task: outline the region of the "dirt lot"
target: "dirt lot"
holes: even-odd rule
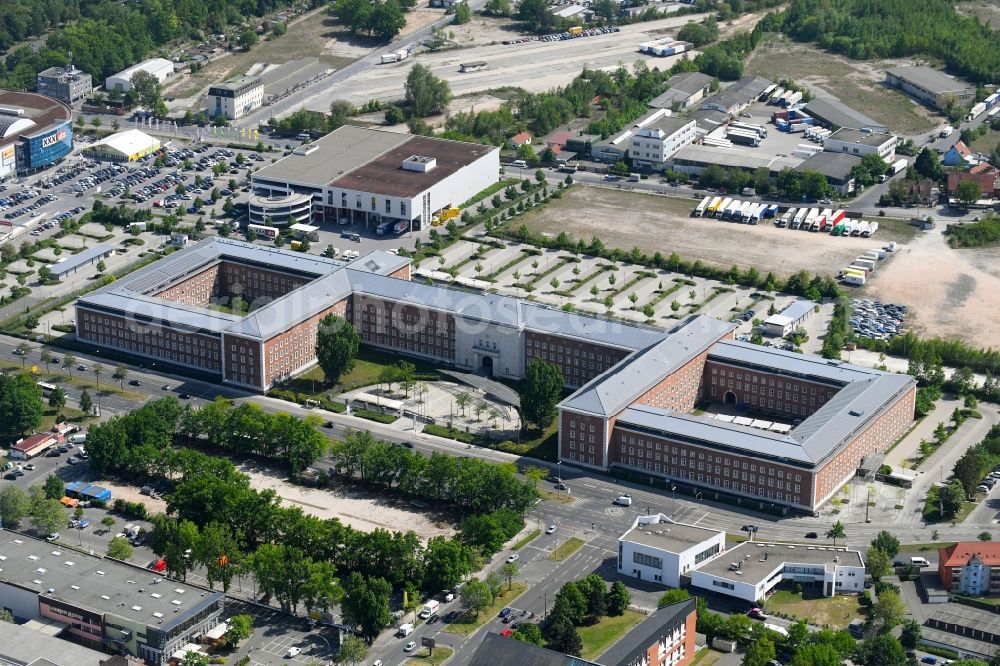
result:
[[[437,522],[426,515],[411,510],[403,503],[351,489],[316,489],[290,484],[277,474],[241,465],[240,470],[250,476],[252,488],[271,488],[276,491],[285,506],[297,506],[305,512],[323,519],[336,518],[355,529],[368,532],[381,528],[391,531],[413,531],[423,540],[438,536],[450,536],[455,533],[451,525]]]
[[[518,23],[512,19],[479,16],[474,14],[472,19],[469,23],[457,26],[448,26],[444,32],[454,43],[461,47],[497,43],[523,35]]]
[[[156,513],[166,513],[166,501],[162,499],[153,499],[148,496],[142,495],[137,487],[133,486],[124,486],[108,479],[96,479],[93,483],[104,487],[111,491],[113,499],[122,499],[129,502],[141,502],[145,505],[150,516]]]
[[[979,347],[1000,347],[1000,327],[996,315],[1000,310],[1000,248],[954,250],[948,246],[939,229],[922,233],[918,239],[901,249],[874,278],[864,291],[885,301],[907,304],[911,309],[906,323],[922,336],[937,336],[962,339]]]
[[[288,31],[281,37],[263,40],[249,52],[241,52],[224,55],[193,75],[182,75],[164,91],[166,95],[179,98],[196,97],[206,94],[208,86],[213,83],[244,74],[257,63],[278,64],[302,58],[314,57],[333,68],[339,69],[364,55],[377,45],[376,41],[351,35],[327,15],[325,8],[303,16],[289,24]]]
[[[900,235],[880,232],[877,239],[842,238],[774,227],[770,222],[755,227],[689,216],[698,201],[622,192],[598,187],[576,186],[562,199],[520,219],[533,231],[555,235],[565,230],[576,238],[599,237],[607,245],[627,250],[638,247],[649,253],[659,251],[665,254],[676,252],[686,261],[698,259],[705,263],[726,267],[734,264],[744,269],[754,266],[762,273],[770,272],[787,275],[803,269],[811,273],[835,274],[870,246],[901,239]],[[624,210],[630,211],[627,217],[621,216]]]
[[[973,14],[978,17],[981,21],[989,24],[995,29],[1000,29],[1000,3],[995,0],[980,0],[976,1],[956,3],[956,8],[960,13],[967,14]]]
[[[882,84],[885,69],[893,66],[913,63],[902,60],[853,61],[838,55],[826,52],[812,46],[796,42],[782,35],[774,35],[761,42],[747,62],[746,75],[758,74],[776,81],[783,78],[790,79],[810,88],[819,88],[851,107],[877,121],[884,123],[895,132],[907,135],[924,133],[940,125],[942,119],[897,91],[885,88]]]

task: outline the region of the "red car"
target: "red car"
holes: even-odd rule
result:
[[[509,637],[513,634],[513,630],[509,628],[504,628],[499,634],[503,637]]]

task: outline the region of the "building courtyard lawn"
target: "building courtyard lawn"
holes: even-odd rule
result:
[[[509,591],[505,585],[491,607],[477,614],[471,610],[467,610],[453,622],[445,626],[443,631],[466,636],[470,635],[483,624],[496,616],[500,610],[509,605],[529,588],[526,583],[514,581]]]
[[[341,393],[363,387],[377,384],[381,373],[386,367],[398,364],[401,359],[415,364],[417,380],[436,380],[440,378],[436,368],[433,364],[421,360],[371,349],[362,344],[353,370],[342,377],[340,383],[332,387],[325,384],[325,377],[321,368],[316,366],[286,382],[281,388],[311,396]]]
[[[606,616],[601,618],[599,622],[589,626],[578,627],[578,632],[584,647],[581,655],[582,659],[592,660],[604,652],[619,639],[642,621],[647,616],[636,611],[626,610],[622,616]]]
[[[788,590],[777,590],[765,603],[765,611],[770,614],[780,614],[797,620],[801,619],[818,626],[829,626],[835,629],[845,629],[852,620],[867,616],[868,610],[862,603],[863,597],[854,595],[837,595],[833,597],[823,597],[811,591],[799,593]]]

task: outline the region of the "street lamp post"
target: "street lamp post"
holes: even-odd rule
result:
[[[676,515],[676,485],[671,483],[670,489],[672,493],[672,514]]]

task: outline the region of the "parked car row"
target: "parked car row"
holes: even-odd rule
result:
[[[7,213],[5,216],[6,219],[15,219],[29,213],[32,213],[32,217],[36,217],[41,214],[34,211],[48,203],[58,200],[54,195],[44,195],[31,204]],[[4,204],[4,200],[0,200],[0,210],[6,210],[12,204]]]
[[[868,299],[852,299],[852,306],[853,311],[848,323],[858,337],[874,339],[887,339],[898,334],[902,329],[907,309],[905,305],[894,304],[890,303],[886,304]]]
[[[998,465],[985,477],[977,488],[978,491],[983,492],[990,492],[996,484],[1000,481],[1000,465]]]

